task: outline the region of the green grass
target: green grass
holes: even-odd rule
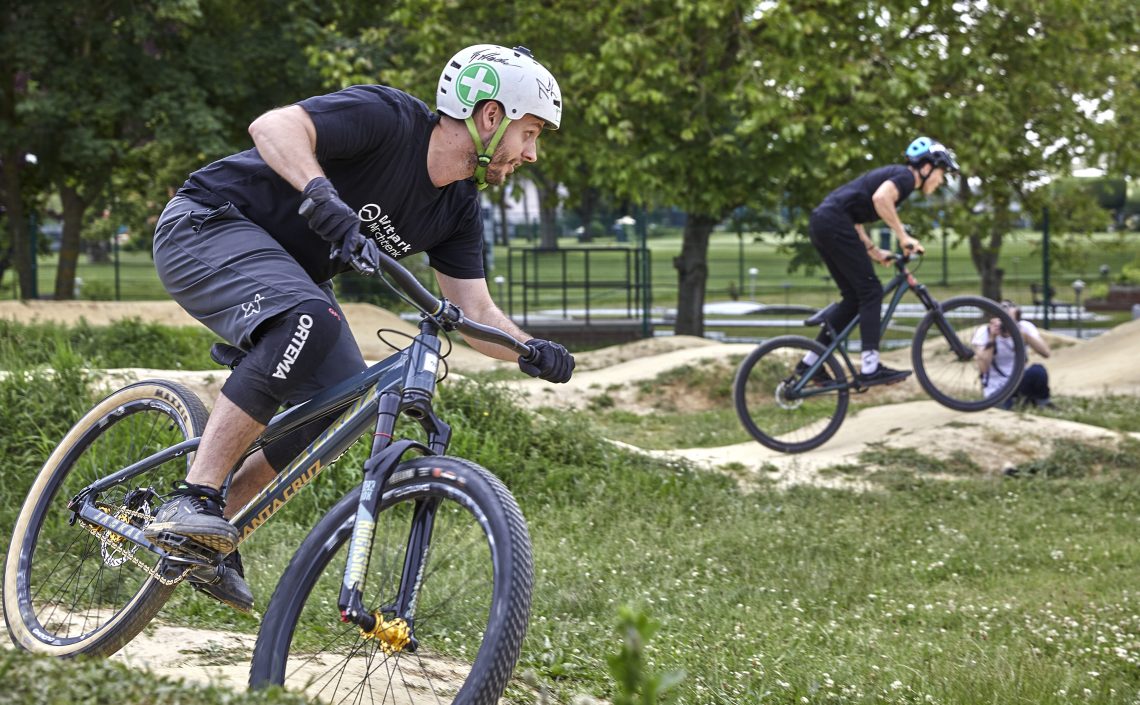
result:
[[[0,705],[66,705],[84,703],[91,705],[115,703],[178,705],[225,705],[280,704],[299,705],[306,700],[277,689],[252,693],[236,692],[221,686],[186,685],[181,679],[154,676],[142,670],[129,668],[119,663],[105,660],[84,660],[68,661],[32,656],[21,651],[0,650],[0,676],[5,686],[0,692]]]
[[[601,440],[602,428],[586,415],[529,414],[493,385],[447,382],[439,406],[456,431],[451,451],[495,470],[515,493],[529,521],[537,561],[533,614],[517,673],[532,672],[531,684],[512,686],[513,702],[531,702],[540,690],[565,703],[579,694],[611,699],[617,691],[606,660],[620,649],[616,628],[627,605],[650,616],[661,626],[645,648],[645,666],[656,673],[685,672],[674,692],[679,703],[1130,703],[1140,695],[1140,544],[1135,540],[1140,502],[1139,450],[1133,441],[1095,445],[1058,444],[1051,457],[1019,479],[996,479],[973,472],[966,456],[939,462],[920,453],[875,448],[860,462],[876,464],[875,490],[860,493],[805,487],[779,491],[764,483],[745,493],[731,477],[626,453]],[[0,535],[6,543],[17,502],[33,478],[37,457],[48,450],[84,404],[80,369],[64,345],[54,363],[66,370],[49,380],[40,373],[0,380],[1,468]],[[259,608],[263,608],[287,560],[313,519],[356,477],[362,452],[355,448],[242,549]],[[254,632],[258,623],[181,589],[159,616],[172,623]],[[1140,416],[1140,402],[1119,398],[1061,405],[1092,420],[1103,409],[1123,427]],[[51,664],[35,669],[36,683],[86,679],[91,664]],[[670,384],[701,378],[715,399],[715,383],[693,370]],[[124,682],[121,701],[147,701]]]
[[[88,367],[104,369],[134,367],[161,369],[221,369],[209,357],[210,346],[221,339],[202,327],[174,327],[144,322],[138,319],[124,319],[105,326],[94,326],[84,322],[75,326],[64,328],[51,324],[26,324],[0,319],[0,370],[48,365],[59,350],[66,349],[80,358]]]
[[[705,296],[709,302],[731,300],[733,291],[738,298],[773,304],[789,303],[821,307],[836,297],[834,284],[824,278],[825,270],[787,272],[787,241],[772,233],[745,233],[741,239],[734,232],[718,231],[711,236],[708,254],[709,273]],[[562,307],[581,308],[588,302],[595,307],[625,307],[627,299],[627,263],[614,247],[638,247],[638,242],[620,244],[603,237],[591,246],[589,278],[595,282],[620,281],[620,285],[593,284],[588,295],[585,286],[541,290],[526,306],[531,310]],[[164,300],[168,297],[156,275],[149,252],[121,252],[118,269],[112,262],[94,264],[81,257],[77,276],[83,280],[78,299]],[[924,241],[928,253],[918,270],[918,278],[930,287],[936,298],[980,292],[979,279],[965,243],[943,242],[939,236],[928,236]],[[1092,285],[1102,282],[1097,268],[1103,263],[1110,264],[1112,278],[1120,275],[1120,266],[1135,260],[1140,248],[1134,241],[1098,234],[1096,247],[1069,247],[1078,255],[1070,265],[1054,261],[1050,277],[1059,300],[1072,301],[1071,282],[1079,277]],[[1017,231],[1005,236],[998,265],[1005,270],[1005,296],[1024,302],[1030,301],[1030,283],[1042,282],[1041,234],[1033,231]],[[666,231],[647,240],[651,256],[652,304],[656,307],[676,307],[677,275],[672,263],[681,250],[681,233]],[[511,270],[505,248],[495,247],[495,267],[487,273],[490,279],[499,274],[509,279],[501,288],[491,283],[492,295],[516,314],[523,310],[521,258]],[[541,255],[536,274],[532,258],[527,275],[530,281],[561,282],[563,275],[562,254]],[[43,255],[36,259],[39,296],[50,296],[54,290],[57,255]],[[572,283],[586,280],[584,257],[567,254],[565,276]],[[14,276],[8,272],[0,297],[18,297]],[[580,246],[574,238],[561,238],[559,247],[566,249]],[[526,240],[516,240],[514,250],[518,251],[530,247]],[[894,270],[878,268],[881,279],[888,279]],[[748,272],[757,269],[755,283]],[[1054,236],[1055,246],[1065,238]]]

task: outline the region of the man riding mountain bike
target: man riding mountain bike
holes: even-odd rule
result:
[[[220,490],[231,470],[281,406],[303,402],[320,391],[365,369],[364,360],[331,289],[331,277],[351,269],[374,274],[380,250],[397,259],[425,251],[443,296],[458,305],[469,319],[501,329],[539,352],[533,364],[518,360],[522,372],[559,384],[570,380],[575,359],[559,343],[533,339],[506,317],[490,298],[483,265],[483,229],[478,192],[488,184],[501,184],[519,165],[537,160],[537,141],[544,128],[558,129],[562,112],[561,94],[554,76],[524,48],[482,44],[465,48],[446,62],[435,94],[438,113],[403,91],[380,85],[354,86],[267,112],[249,125],[254,147],[211,164],[191,174],[160,217],[153,243],[158,275],[171,296],[193,316],[246,354],[221,389],[187,477],[145,530],[147,539],[173,553],[186,554],[189,546],[204,546],[227,557],[218,568],[198,568],[188,576],[195,587],[239,610],[248,611],[254,602],[237,553],[238,531],[225,519],[247,503],[329,424],[320,421],[252,454],[234,475],[225,500]],[[490,356],[512,360],[506,348],[470,339],[471,346]]]
[[[811,214],[809,225],[810,239],[839,288],[842,299],[827,318],[829,326],[823,326],[817,340],[826,347],[831,341],[829,330],[842,330],[858,313],[861,342],[861,369],[857,379],[861,386],[898,383],[905,379],[911,371],[895,370],[879,363],[882,286],[873,269],[872,262],[890,265],[892,253],[875,245],[866,231],[865,224],[881,220],[891,229],[904,249],[920,254],[925,251],[921,244],[906,231],[897,213],[897,206],[916,190],[928,196],[942,185],[946,174],[958,172],[958,165],[951,150],[927,137],[918,137],[907,147],[905,164],[876,168],[832,191]],[[815,353],[808,353],[796,371],[802,373],[819,358]]]

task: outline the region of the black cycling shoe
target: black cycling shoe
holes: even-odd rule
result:
[[[254,603],[252,591],[244,578],[244,571],[239,552],[235,551],[227,555],[220,565],[193,569],[186,577],[194,589],[207,595],[241,612],[251,612]]]
[[[857,378],[859,384],[864,387],[878,385],[886,385],[895,384],[903,381],[913,373],[909,370],[896,370],[880,364],[874,372],[870,373],[860,373]]]
[[[144,528],[143,534],[149,541],[174,554],[201,556],[201,547],[223,554],[233,553],[238,543],[238,529],[222,517],[224,500],[219,492],[210,487],[185,483],[176,483],[176,488],[172,495],[172,499],[159,507],[152,522]]]
[[[835,381],[828,371],[826,367],[821,365],[817,370],[815,374],[811,379],[811,383],[817,386],[824,386]],[[810,365],[802,360],[795,366],[795,373],[797,377],[801,377],[808,372]]]

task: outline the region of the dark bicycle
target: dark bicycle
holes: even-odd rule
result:
[[[958,296],[939,303],[906,266],[915,256],[902,254],[894,256],[895,275],[884,288],[883,299],[890,300],[882,317],[883,341],[887,340],[888,331],[899,329],[891,324],[902,296],[912,290],[927,311],[911,334],[911,360],[918,383],[937,402],[952,409],[969,412],[983,410],[1000,404],[1015,392],[1025,367],[1025,346],[1017,325],[997,302],[978,296]],[[847,349],[848,338],[858,325],[858,315],[841,331],[835,331],[826,321],[834,303],[803,322],[807,326],[827,326],[832,342],[827,346],[803,336],[781,336],[763,343],[745,358],[738,369],[733,384],[733,398],[736,412],[747,431],[764,446],[785,453],[799,453],[819,447],[837,432],[847,412],[850,394],[865,392]],[[1011,335],[1015,360],[1006,385],[990,395],[985,395],[972,341],[975,331],[996,317]],[[819,357],[812,365],[799,365],[810,351]]]
[[[305,403],[275,416],[244,457],[317,419],[336,419],[232,520],[244,542],[363,435],[371,431],[372,449],[360,484],[331,508],[309,533],[285,570],[265,612],[251,663],[250,685],[283,684],[315,700],[387,703],[449,702],[488,705],[499,700],[518,658],[529,615],[533,577],[531,545],[525,520],[509,490],[489,471],[469,461],[445,455],[452,428],[434,412],[432,404],[441,367],[441,332],[455,331],[513,349],[529,361],[534,351],[500,330],[465,319],[457,307],[434,296],[396,261],[382,256],[381,267],[424,314],[410,346]],[[8,551],[3,586],[5,617],[13,642],[29,651],[56,656],[111,655],[147,625],[191,569],[220,561],[218,554],[189,558],[172,555],[145,539],[143,532],[175,481],[185,478],[208,415],[196,394],[173,381],[147,380],[122,388],[101,401],[70,430],[39,472],[19,514]],[[392,438],[400,416],[419,422],[427,441]]]

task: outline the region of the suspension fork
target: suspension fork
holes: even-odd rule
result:
[[[913,291],[933,318],[934,323],[948,343],[951,349],[960,361],[972,359],[975,353],[971,347],[960,340],[943,313],[941,304],[933,298],[923,284],[912,285]]]
[[[387,391],[380,395],[372,455],[365,464],[363,480],[338,602],[342,621],[356,623],[364,632],[371,632],[377,625],[378,618],[364,607],[362,593],[368,572],[371,550],[375,536],[375,524],[387,479],[406,452],[413,449],[431,455],[431,450],[420,442],[412,440],[391,441],[401,403],[401,392]],[[402,579],[401,594],[405,590]]]

